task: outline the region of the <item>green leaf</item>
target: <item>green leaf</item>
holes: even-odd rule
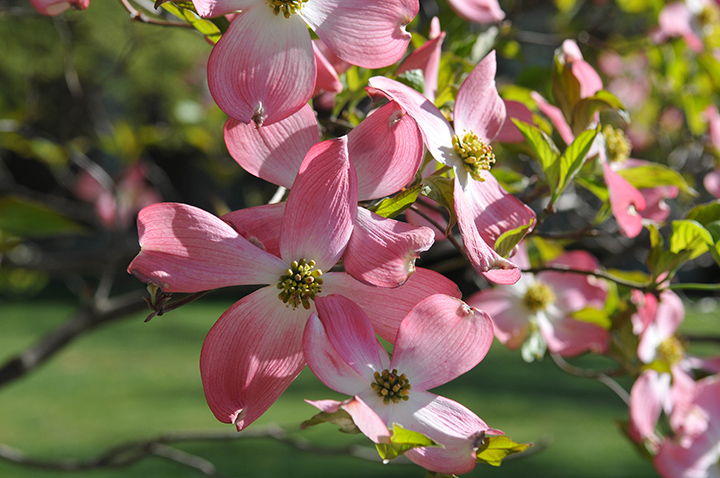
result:
[[[511,118],[513,122],[519,129],[528,142],[540,164],[546,177],[546,179],[553,192],[557,190],[559,179],[559,171],[558,158],[560,155],[559,151],[550,137],[541,130],[533,125]]]
[[[599,326],[606,330],[611,329],[612,321],[605,311],[589,306],[586,307],[573,313],[572,316],[575,320],[594,324]]]
[[[571,125],[573,132],[577,133],[586,129],[594,120],[595,113],[602,110],[611,109],[617,112],[627,122],[631,121],[622,101],[611,93],[605,90],[600,90],[592,96],[582,99],[575,104],[573,112]]]
[[[513,454],[524,452],[529,447],[533,444],[520,444],[515,442],[506,436],[485,436],[477,450],[477,463],[486,463],[495,466],[499,466],[506,457]]]
[[[368,209],[383,217],[390,218],[394,218],[412,205],[417,198],[423,186],[422,184],[419,184],[404,190],[398,194],[392,197],[386,198],[372,208]]]
[[[599,131],[599,127],[593,130],[587,130],[578,135],[572,143],[565,151],[561,157],[559,163],[558,187],[553,193],[553,202],[559,197],[567,186],[574,178],[577,173],[585,163],[589,151]]]
[[[506,257],[523,238],[535,222],[533,218],[529,224],[522,225],[516,228],[507,231],[497,238],[495,244],[495,251],[501,256]]]
[[[438,443],[421,433],[405,429],[394,422],[389,444],[375,444],[382,461],[386,462],[404,454],[408,450],[419,447],[442,447]]]
[[[699,223],[693,220],[678,220],[672,222],[673,231],[670,240],[670,251],[676,254],[683,251],[690,251],[690,259],[693,259],[708,251],[710,246],[714,247],[715,243],[710,232]]]
[[[311,418],[301,423],[300,428],[303,429],[323,423],[331,423],[340,426],[339,431],[344,433],[353,434],[358,434],[362,432],[357,427],[348,412],[340,408],[338,411],[333,413],[321,412],[315,415]]]
[[[561,48],[556,48],[554,56],[552,83],[552,92],[556,103],[562,111],[563,115],[568,123],[572,124],[573,111],[580,99],[580,85],[571,68],[567,68],[562,59],[564,55]]]
[[[686,216],[686,219],[694,220],[703,225],[720,220],[720,199],[706,204],[699,205],[690,210]]]
[[[204,19],[198,15],[192,2],[167,2],[162,4],[161,7],[178,18],[188,23],[214,43],[218,42],[222,35],[222,31],[217,24],[210,20]]]
[[[692,188],[688,184],[680,173],[664,165],[657,163],[652,163],[647,165],[618,170],[617,172],[633,186],[638,189],[645,188],[651,188],[659,186],[675,186],[687,193],[696,196],[698,193]]]
[[[404,72],[397,76],[397,81],[411,88],[420,93],[424,93],[425,87],[425,80],[422,69],[413,69]]]
[[[457,217],[454,210],[454,201],[453,197],[454,189],[454,180],[438,175],[425,178],[424,182],[428,188],[423,188],[423,194],[437,203],[448,211],[450,217],[449,218],[445,233],[447,236],[457,222]]]
[[[65,217],[46,205],[11,196],[0,198],[0,230],[22,237],[46,237],[61,234],[81,232],[84,228],[77,223]]]

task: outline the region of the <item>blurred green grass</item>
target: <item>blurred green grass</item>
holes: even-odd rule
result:
[[[230,303],[210,300],[192,304],[143,324],[144,314],[113,323],[80,338],[36,371],[0,390],[0,442],[22,450],[34,458],[85,459],[128,441],[149,438],[173,431],[232,431],[232,427],[218,423],[205,405],[197,362],[204,335]],[[467,405],[492,426],[503,430],[515,440],[543,445],[529,456],[508,461],[498,468],[480,465],[469,476],[510,477],[657,477],[650,464],[639,457],[615,424],[628,416],[625,405],[614,393],[597,381],[572,377],[558,370],[550,360],[528,364],[496,342],[483,362],[471,372],[435,391]],[[322,456],[298,450],[268,438],[207,443],[190,442],[179,445],[180,449],[207,458],[228,476],[264,476],[423,477],[423,471],[416,466],[385,465],[347,456]],[[332,425],[324,425],[301,431],[297,425],[315,413],[302,399],[339,398],[306,370],[281,398],[251,429],[277,423],[292,435],[323,446],[370,445],[366,438],[339,434]],[[59,324],[74,310],[68,302],[9,302],[0,306],[0,362],[7,359]],[[153,456],[125,469],[75,473],[89,478],[130,476],[195,477],[200,473]],[[0,477],[68,477],[68,473],[26,468],[0,461]],[[717,330],[716,312],[694,313],[688,319],[686,329],[696,332]]]

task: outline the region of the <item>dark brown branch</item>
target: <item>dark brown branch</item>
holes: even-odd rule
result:
[[[284,429],[275,425],[270,425],[264,428],[258,428],[236,432],[185,432],[162,435],[153,439],[132,441],[109,449],[92,458],[83,460],[65,459],[59,460],[39,459],[30,457],[21,451],[4,444],[0,444],[0,458],[18,465],[34,468],[51,469],[65,471],[84,471],[105,468],[116,468],[128,466],[150,456],[157,456],[194,469],[208,476],[223,477],[212,463],[205,459],[175,448],[169,445],[187,442],[218,441],[226,441],[242,439],[270,438],[299,450],[320,455],[331,456],[348,455],[380,463],[380,458],[374,450],[368,447],[357,445],[351,445],[343,447],[332,447],[320,446],[303,439],[290,437]]]
[[[551,353],[550,355],[555,364],[563,371],[577,377],[595,379],[602,383],[612,390],[617,396],[627,404],[629,404],[629,393],[620,385],[610,377],[621,374],[621,371],[617,369],[609,369],[605,371],[599,371],[581,368],[573,365],[568,362],[559,354]]]
[[[141,312],[146,306],[145,302],[141,299],[142,293],[137,291],[116,298],[100,301],[96,304],[84,307],[73,316],[58,327],[44,336],[35,344],[4,363],[0,368],[0,387],[23,376],[43,363],[74,339],[100,325],[113,320],[123,318],[129,315]]]
[[[555,264],[548,264],[544,266],[526,269],[523,269],[522,272],[527,273],[537,273],[547,271],[551,271],[571,273],[593,276],[611,281],[623,286],[635,289],[646,291],[654,288],[646,284],[625,280],[598,269],[589,271],[587,270],[574,269],[565,265]]]

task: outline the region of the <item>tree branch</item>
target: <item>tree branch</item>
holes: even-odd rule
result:
[[[276,425],[270,425],[263,428],[257,428],[240,432],[182,432],[162,435],[153,439],[132,441],[111,448],[91,458],[83,460],[65,459],[59,460],[39,459],[30,457],[23,452],[0,442],[0,458],[15,464],[32,468],[51,469],[65,471],[84,471],[105,468],[118,468],[128,466],[150,456],[157,456],[196,470],[207,476],[219,477],[223,476],[212,463],[205,459],[178,449],[168,445],[189,442],[216,441],[226,441],[244,439],[269,438],[302,451],[327,456],[348,455],[375,462],[381,461],[376,452],[371,448],[358,445],[351,445],[343,447],[328,447],[316,445],[304,439],[290,437],[284,429]]]
[[[546,266],[524,269],[521,272],[531,273],[535,273],[547,271],[551,271],[571,273],[594,276],[605,279],[626,287],[645,291],[648,287],[648,284],[642,284],[637,282],[625,280],[612,275],[604,271],[598,269],[589,271],[589,270],[574,269],[565,265],[557,264],[547,264]]]

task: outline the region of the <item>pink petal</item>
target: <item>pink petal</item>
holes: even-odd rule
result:
[[[326,45],[341,58],[355,65],[367,68],[378,68],[390,65],[400,60],[404,54],[412,35],[406,31],[405,27],[418,13],[419,5],[417,0],[367,0],[360,2],[349,0],[318,0],[304,4],[300,14]]]
[[[381,217],[363,208],[358,208],[356,221],[351,238],[343,255],[343,265],[348,273],[362,282],[381,287],[396,287],[403,284],[415,270],[415,261],[423,251],[428,250],[434,241],[434,233],[430,228],[412,226],[396,220]]]
[[[385,423],[374,410],[365,403],[360,396],[356,396],[343,404],[342,408],[350,414],[357,427],[369,438],[375,443],[390,443],[390,434]]]
[[[533,91],[531,95],[532,98],[536,103],[541,112],[549,119],[565,143],[569,146],[574,140],[574,135],[571,129],[559,108],[548,103],[540,94]]]
[[[240,11],[241,10],[247,10],[252,7],[261,5],[265,2],[261,0],[191,0],[200,16],[207,17],[214,17]]]
[[[462,18],[468,21],[481,24],[497,23],[505,18],[505,14],[500,7],[497,0],[447,0],[450,7]]]
[[[514,118],[529,124],[534,124],[533,115],[529,108],[522,103],[516,101],[504,100],[507,118],[502,127],[495,140],[500,142],[511,143],[520,143],[525,141],[525,138],[522,134],[519,129],[509,118]]]
[[[663,400],[670,393],[670,374],[661,374],[654,370],[647,370],[638,377],[631,390],[629,406],[630,424],[629,434],[633,440],[640,443],[646,439],[652,439],[655,435],[655,429],[661,413]]]
[[[274,285],[259,290],[243,298],[224,313],[209,332],[203,345],[200,360],[200,369],[207,402],[217,419],[226,423],[235,423],[238,430],[242,430],[258,418],[269,408],[300,373],[305,364],[302,348],[302,336],[305,323],[310,313],[303,309],[292,310],[277,298],[277,292]]]
[[[460,474],[469,472],[475,467],[476,461],[475,449],[477,448],[482,432],[491,431],[485,422],[464,406],[447,398],[429,393],[412,390],[409,401],[398,404],[393,407],[389,425],[397,423],[407,429],[421,433],[443,445],[443,447],[426,447],[413,449],[405,453],[410,460],[427,469],[446,474]]]
[[[563,312],[570,313],[580,310],[589,305],[598,308],[603,308],[607,294],[607,284],[591,276],[570,273],[546,271],[538,274],[537,279],[551,286],[556,296],[555,305]],[[560,265],[569,267],[573,269],[589,271],[595,271],[600,269],[600,265],[596,258],[584,250],[569,251],[547,264],[552,265]]]
[[[324,141],[312,147],[304,159],[286,204],[286,211],[283,217],[280,245],[281,256],[289,262],[301,259],[314,260],[318,268],[325,271],[337,263],[343,253],[352,233],[353,223],[357,208],[357,181],[354,169],[349,161],[346,136],[335,139]]]
[[[432,102],[413,89],[396,81],[380,76],[370,78],[367,90],[371,96],[380,95],[396,102],[415,120],[422,133],[426,145],[431,155],[438,161],[446,165],[453,166],[462,160],[453,149],[452,138],[455,133],[450,125],[443,115]]]
[[[718,151],[720,151],[720,114],[716,106],[710,105],[705,109],[704,115],[708,123],[708,139],[711,145]]]
[[[144,282],[156,284],[167,292],[196,292],[234,285],[267,284],[277,280],[287,267],[280,259],[261,250],[240,235],[222,220],[200,209],[188,205],[172,203],[160,203],[144,208],[138,216],[138,228],[140,239],[141,251],[128,267],[128,271]]]
[[[711,194],[717,198],[720,198],[720,169],[716,169],[706,174],[703,180],[703,184],[707,191]]]
[[[374,380],[374,372],[383,370],[383,361],[383,357],[386,353],[383,347],[376,338],[370,320],[361,307],[351,300],[341,295],[334,294],[316,298],[316,304],[319,318],[327,335],[327,339],[339,357],[357,373],[365,382],[367,388]]]
[[[391,102],[373,112],[348,134],[348,146],[350,158],[356,170],[358,179],[358,196],[361,201],[380,198],[396,193],[412,181],[420,166],[424,153],[422,137],[415,121],[403,111],[397,103]]]
[[[538,320],[540,330],[550,352],[559,354],[565,357],[573,357],[585,352],[590,351],[597,353],[603,353],[607,348],[609,339],[608,332],[598,325],[577,320],[570,317],[566,317],[551,321]]]
[[[495,337],[502,343],[511,350],[519,348],[527,338],[531,330],[529,317],[530,313],[527,308],[523,306],[521,298],[515,295],[510,288],[502,287],[483,290],[472,295],[467,301],[470,306],[484,311],[493,319]]]
[[[491,173],[484,174],[485,181],[481,182],[474,180],[469,181],[464,190],[464,194],[470,207],[474,222],[480,235],[488,244],[493,246],[498,237],[507,231],[533,222],[536,217],[534,211],[518,199],[503,189]]]
[[[280,15],[274,15],[272,9],[265,4],[244,12],[232,21],[228,30],[214,47],[208,62],[208,84],[214,100],[226,114],[244,123],[253,123],[258,126],[272,124],[298,111],[310,98],[313,92],[316,73],[314,56],[308,32],[304,23],[296,16],[287,19]]]
[[[371,379],[366,379],[348,365],[329,341],[326,330],[317,315],[313,312],[306,326],[303,339],[303,348],[308,365],[317,378],[330,388],[338,392],[349,395],[354,395],[369,388]]]
[[[717,442],[719,438],[705,434],[690,440],[689,444],[683,446],[675,440],[667,439],[663,442],[657,454],[653,459],[654,465],[663,478],[717,478],[720,474],[720,454],[717,449]]]
[[[275,184],[291,188],[303,159],[308,151],[319,139],[319,131],[313,110],[309,104],[304,104],[300,110],[288,117],[270,125],[258,127],[254,124],[247,124],[231,118],[224,125],[224,139],[230,154],[241,167],[253,175]]]
[[[84,10],[89,6],[90,0],[30,0],[30,2],[35,9],[40,13],[47,16],[55,16],[60,14],[69,8]]]
[[[375,332],[381,337],[393,344],[401,321],[418,302],[433,294],[444,294],[459,298],[461,294],[456,284],[438,273],[427,269],[417,268],[414,274],[401,286],[393,289],[370,286],[363,284],[352,278],[349,274],[332,272],[324,275],[323,294],[340,294],[352,300],[362,308],[372,321]]]
[[[261,249],[275,256],[280,257],[279,244],[281,232],[281,222],[285,209],[285,202],[271,204],[242,209],[231,212],[222,216],[221,219],[225,221],[243,237]]]
[[[658,327],[660,333],[663,338],[669,338],[675,333],[684,320],[685,316],[685,310],[684,305],[679,296],[670,290],[664,290],[660,295],[660,301],[658,304],[655,321]]]
[[[454,206],[458,225],[469,261],[477,272],[482,273],[489,279],[501,284],[512,284],[518,281],[521,274],[516,265],[498,255],[496,251],[485,242],[478,231],[475,221],[473,210],[471,206],[463,193],[457,177],[456,176],[454,188]],[[469,181],[470,185],[476,181]]]
[[[391,367],[407,375],[414,391],[422,391],[439,386],[450,381],[471,369],[483,359],[490,347],[493,337],[493,329],[492,320],[485,312],[471,307],[457,298],[438,294],[428,297],[411,310],[407,317],[401,322],[391,363]]]
[[[430,39],[424,44],[413,51],[402,63],[397,71],[397,76],[412,69],[419,69],[423,72],[425,84],[423,95],[431,101],[435,100],[437,93],[438,80],[440,60],[443,42],[446,35],[445,32],[440,32],[434,39]]]
[[[664,221],[669,217],[671,210],[669,206],[664,200],[675,198],[679,193],[679,189],[675,186],[662,186],[660,187],[639,189],[644,198],[646,203],[646,208],[641,212],[641,216],[646,219],[659,223]]]
[[[341,59],[331,50],[319,39],[313,39],[313,46],[315,50],[320,52],[325,59],[330,63],[337,74],[341,74],[347,71],[352,65],[349,63]]]
[[[625,236],[631,238],[635,237],[642,231],[642,217],[638,214],[645,209],[645,200],[638,190],[631,185],[621,176],[617,172],[613,171],[607,162],[603,162],[603,173],[609,192],[610,202],[614,217],[617,221],[620,233]]]
[[[577,79],[580,85],[580,98],[587,98],[592,96],[599,91],[603,89],[603,83],[598,73],[590,64],[583,60],[571,62],[570,66],[572,73]]]
[[[490,141],[496,137],[506,119],[505,103],[500,97],[495,84],[496,66],[496,57],[494,49],[477,65],[463,82],[458,91],[455,102],[454,115],[454,128],[457,135],[462,137],[466,132],[472,132],[482,139]]]
[[[317,45],[321,42],[318,40],[313,40],[312,43],[317,69],[317,75],[315,85],[315,89],[312,95],[313,98],[325,92],[332,93],[339,93],[343,90],[343,86],[337,72],[331,63],[324,55],[322,50]]]

